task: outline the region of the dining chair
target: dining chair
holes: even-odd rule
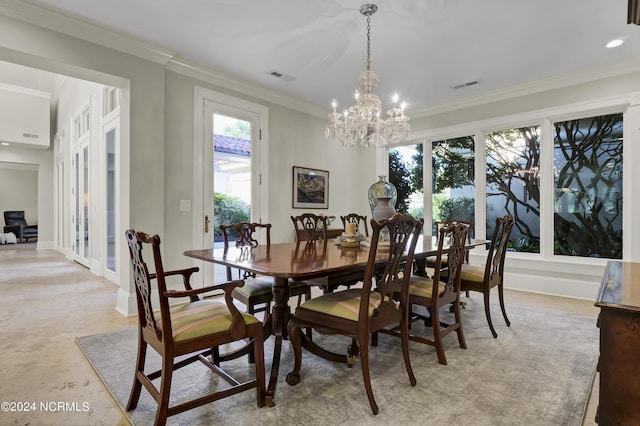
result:
[[[323,215],[318,215],[311,213],[304,213],[298,216],[291,216],[291,219],[294,225],[296,236],[296,241],[315,241],[319,239],[327,240],[327,234],[328,224],[327,217]]]
[[[326,216],[322,215],[316,215],[312,213],[304,213],[298,216],[291,216],[296,234],[296,238],[298,242],[302,241],[313,242],[321,240],[328,241],[327,233],[328,225]],[[345,286],[349,287],[357,283],[362,279],[363,271],[358,271],[327,277],[322,277],[311,279],[304,281],[309,285],[319,287],[323,293],[333,292],[340,286]]]
[[[247,306],[247,312],[253,315],[258,312],[264,312],[266,317],[270,311],[270,305],[273,300],[272,288],[274,279],[270,277],[257,277],[255,273],[238,270],[238,278],[245,280],[245,285],[233,290],[232,297]],[[228,251],[232,244],[236,247],[257,247],[259,243],[256,237],[258,232],[263,231],[266,245],[270,246],[271,242],[270,233],[272,225],[246,222],[239,222],[228,225],[220,225],[224,242],[224,250]],[[307,301],[311,296],[311,288],[305,282],[291,282],[289,294],[293,297],[298,296],[298,306],[304,296]],[[226,267],[227,280],[232,280],[232,268]]]
[[[433,339],[417,335],[412,332],[408,335],[409,340],[427,344],[436,348],[439,364],[447,365],[442,338],[455,331],[461,348],[466,349],[461,319],[460,296],[460,273],[465,253],[465,245],[469,229],[469,225],[458,223],[440,228],[435,270],[433,278],[415,276],[411,276],[408,289],[408,305],[412,310],[415,305],[426,307],[429,317],[409,311],[409,321],[413,322],[422,319],[426,326],[431,326],[433,330]],[[454,321],[450,324],[443,321],[440,316],[442,307],[450,305],[454,306]],[[446,256],[448,260],[446,270],[450,273],[447,278],[441,282],[442,259]],[[380,330],[383,334],[401,335],[397,328]],[[377,344],[377,333],[373,333],[372,342],[373,346]],[[403,295],[399,287],[395,297],[399,298]]]
[[[378,222],[371,220],[372,236],[362,288],[355,288],[327,294],[311,299],[297,308],[288,323],[288,332],[295,356],[293,371],[288,374],[286,380],[289,385],[297,385],[300,381],[300,373],[302,361],[302,336],[301,329],[310,327],[323,334],[339,334],[355,339],[360,348],[360,358],[365,388],[373,414],[377,414],[379,409],[375,401],[371,384],[369,365],[369,337],[371,333],[399,322],[404,363],[411,385],[415,386],[416,380],[411,367],[408,343],[408,318],[407,311],[409,279],[411,275],[411,265],[418,236],[422,227],[422,223],[405,213],[398,213],[392,217]],[[389,230],[390,240],[387,244],[378,241],[381,229]],[[385,253],[384,270],[377,271],[376,265],[382,265],[379,253]],[[353,365],[355,361],[350,349],[346,358],[349,365]],[[393,296],[400,285],[400,296],[395,300]],[[345,357],[331,353],[332,359],[338,360]],[[330,353],[321,348],[323,354]]]
[[[341,220],[343,224],[343,228],[347,229],[346,228],[347,223],[356,223],[356,232],[360,233],[365,235],[365,237],[369,237],[369,231],[367,225],[367,216],[363,216],[356,213],[351,213],[344,216],[340,216]]]
[[[494,229],[487,254],[487,258],[484,266],[468,265],[462,265],[460,291],[474,291],[483,293],[485,314],[493,337],[497,339],[497,334],[492,322],[490,310],[490,296],[492,288],[497,286],[500,306],[506,325],[510,327],[510,322],[507,316],[504,301],[503,287],[504,275],[504,267],[505,257],[511,231],[516,220],[511,215],[507,214],[505,216],[496,218],[496,225]],[[442,279],[446,279],[447,271],[440,275]]]
[[[168,417],[205,404],[254,388],[256,389],[258,408],[265,405],[265,380],[263,334],[263,324],[252,315],[240,312],[233,303],[231,294],[234,289],[243,285],[242,279],[192,290],[189,280],[192,274],[198,271],[197,267],[168,271],[164,270],[161,255],[159,235],[152,236],[130,229],[125,232],[128,243],[135,287],[138,315],[138,349],[133,383],[126,410],[130,411],[137,407],[143,385],[157,403],[155,425],[164,425]],[[169,407],[172,378],[175,371],[196,361],[200,361],[229,384],[217,386],[214,392]],[[252,337],[255,362],[255,377],[240,381],[207,360],[213,348]],[[162,357],[160,370],[145,373],[146,356],[149,345]],[[198,295],[215,290],[224,290],[225,303],[199,299]],[[185,290],[175,290],[166,288],[169,277],[181,277]],[[150,246],[152,251],[154,272],[149,272],[149,266],[143,259],[143,246]],[[187,303],[170,306],[170,301],[179,298],[189,298]],[[159,390],[152,381],[159,378],[161,383]],[[152,294],[157,287],[157,297]],[[156,306],[152,299],[159,301]]]
[[[471,242],[472,233],[474,222],[469,221],[457,220],[448,220],[444,221],[435,221],[436,231],[436,236],[440,236],[440,230],[453,224],[461,223],[470,226],[470,231],[467,238],[467,243]],[[426,263],[427,267],[431,268],[435,268],[436,258],[435,256],[430,256],[426,258]],[[445,254],[441,260],[442,267],[446,267],[447,263],[447,258]],[[464,262],[468,264],[469,262],[469,250],[465,254]]]

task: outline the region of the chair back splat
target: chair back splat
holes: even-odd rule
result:
[[[371,384],[369,368],[369,336],[385,327],[400,324],[403,359],[411,386],[415,386],[416,382],[410,363],[408,341],[408,318],[407,311],[409,282],[416,243],[423,224],[408,214],[398,213],[392,217],[378,222],[371,219],[372,235],[367,264],[362,283],[362,287],[329,293],[309,300],[298,307],[288,323],[288,330],[295,357],[293,371],[287,375],[287,384],[296,386],[300,381],[303,339],[305,349],[314,354],[333,361],[346,363],[351,366],[355,363],[355,355],[360,354],[360,358],[365,388],[373,414],[378,414],[378,407],[375,401]],[[348,346],[346,355],[328,351],[300,331],[304,328],[312,328],[323,334],[340,334],[352,338],[352,345]],[[388,230],[389,241],[380,242],[379,237],[382,229]],[[396,297],[396,292],[399,288],[400,297]]]
[[[296,232],[296,241],[315,241],[320,239],[327,240],[327,230],[328,226],[327,217],[323,215],[316,215],[312,213],[304,213],[298,216],[290,216]]]
[[[179,270],[165,271],[162,263],[159,235],[152,236],[129,229],[125,233],[129,248],[138,309],[138,349],[133,384],[126,410],[136,409],[143,385],[158,405],[154,425],[164,425],[169,416],[254,388],[256,389],[258,407],[265,406],[265,379],[262,323],[252,315],[240,313],[233,303],[231,292],[245,283],[240,280],[225,282],[217,285],[193,289],[189,283],[190,278],[199,268],[193,267]],[[197,361],[201,362],[209,368],[205,371],[215,373],[230,385],[195,399],[170,406],[171,381],[175,370]],[[238,341],[251,338],[255,360],[255,377],[242,381],[235,379],[217,365],[209,362],[208,358],[219,346]],[[145,373],[146,354],[149,345],[162,357],[161,370]],[[224,303],[210,300],[200,300],[199,295],[218,290],[224,290]],[[184,290],[167,290],[166,277],[181,276]],[[150,246],[153,254],[153,266],[156,272],[151,272],[142,255],[144,246]],[[151,280],[156,280],[159,310],[155,311],[152,303],[154,287]],[[169,299],[186,298],[187,303],[170,306]],[[152,381],[160,377],[160,390]]]

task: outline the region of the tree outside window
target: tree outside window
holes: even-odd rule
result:
[[[622,196],[623,118],[621,113],[613,114],[554,123],[555,136],[554,143],[554,254],[560,255],[622,259]]]
[[[540,253],[540,189],[539,184],[540,162],[540,126],[528,126],[491,132],[486,135],[487,186],[486,190],[487,208],[486,213],[487,239],[491,238],[496,218],[509,214],[515,218],[515,224],[510,237],[509,248],[514,251]]]

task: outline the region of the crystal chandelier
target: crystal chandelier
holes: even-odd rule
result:
[[[341,114],[336,111],[337,103],[335,98],[332,103],[333,111],[329,116],[330,120],[326,128],[326,137],[335,140],[347,147],[351,147],[359,143],[364,146],[380,147],[389,144],[395,144],[411,138],[411,127],[408,122],[409,118],[405,113],[405,103],[399,104],[399,95],[394,95],[392,108],[388,110],[386,120],[380,117],[382,106],[380,98],[373,92],[379,86],[379,77],[376,72],[371,69],[370,44],[370,25],[371,15],[377,11],[377,5],[368,3],[360,7],[360,13],[367,17],[367,49],[366,70],[362,72],[359,78],[359,87],[355,94],[355,104]]]

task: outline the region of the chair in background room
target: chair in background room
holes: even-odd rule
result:
[[[409,311],[410,322],[422,319],[427,326],[431,324],[433,331],[433,339],[428,338],[410,333],[408,339],[435,347],[440,364],[447,365],[442,338],[452,332],[456,331],[460,347],[466,349],[466,344],[463,333],[460,309],[460,279],[461,269],[465,254],[465,245],[469,231],[469,226],[462,223],[441,227],[438,239],[438,250],[433,278],[425,277],[411,276],[408,291],[408,305],[412,310],[414,305],[424,306],[429,313],[429,317]],[[454,321],[450,324],[444,322],[440,319],[441,309],[451,304],[454,306]],[[442,259],[446,256],[448,260],[446,270],[450,272],[445,280],[441,282]],[[380,332],[399,336],[397,329],[385,329]],[[371,341],[375,345],[378,341],[375,333]],[[400,298],[402,294],[399,288],[395,297]],[[448,240],[445,247],[444,240]]]
[[[298,242],[305,241],[309,243],[323,240],[327,242],[327,223],[326,216],[309,213],[305,213],[298,216],[291,216],[296,234],[296,239]],[[340,286],[345,286],[349,287],[361,281],[365,273],[361,271],[352,271],[339,275],[334,275],[330,277],[322,277],[314,279],[304,280],[308,285],[320,287],[324,293],[330,293]]]
[[[4,233],[13,233],[20,242],[24,241],[28,242],[30,238],[38,239],[38,225],[28,225],[25,219],[25,211],[4,211],[4,220],[5,222]]]
[[[339,334],[356,339],[360,349],[360,358],[365,388],[373,414],[378,414],[378,407],[375,401],[372,388],[369,367],[369,337],[371,333],[390,325],[400,323],[403,356],[406,370],[412,387],[417,383],[410,364],[408,341],[408,317],[407,313],[408,287],[414,250],[421,228],[421,222],[406,214],[399,213],[388,219],[384,219],[379,222],[372,221],[372,239],[362,288],[356,288],[322,295],[306,302],[296,309],[288,324],[288,330],[295,357],[294,368],[287,376],[287,384],[296,386],[300,381],[300,372],[302,361],[302,328],[310,327],[323,334]],[[384,267],[376,280],[374,276],[378,255],[379,236],[381,229],[387,229],[390,236],[389,246],[384,247],[384,253],[388,253]],[[319,347],[313,342],[307,341],[304,347],[317,354],[321,353],[330,359],[351,365],[355,362],[353,356],[335,354]],[[401,282],[399,301],[393,298],[398,282]],[[387,372],[391,366],[382,366]],[[346,399],[353,395],[345,395]]]
[[[511,326],[505,310],[503,288],[505,255],[511,231],[515,221],[513,217],[508,214],[503,217],[496,218],[496,224],[487,254],[487,258],[484,267],[465,264],[462,268],[460,285],[461,291],[474,291],[483,293],[485,313],[489,327],[494,338],[496,338],[497,334],[492,322],[490,310],[490,294],[492,288],[498,287],[498,291],[499,301],[502,313],[507,326]],[[447,277],[445,273],[440,277]]]
[[[138,312],[138,350],[133,384],[126,411],[136,409],[143,385],[157,403],[155,425],[165,425],[167,417],[253,388],[257,389],[257,407],[265,406],[265,381],[263,335],[263,324],[251,315],[237,311],[231,296],[233,289],[243,285],[241,280],[227,282],[217,285],[195,289],[191,288],[189,281],[192,274],[198,271],[197,267],[164,272],[160,248],[160,239],[157,235],[151,236],[131,229],[126,231],[132,265]],[[169,407],[173,371],[199,360],[231,385],[196,399]],[[254,338],[255,377],[242,382],[232,377],[218,366],[211,363],[206,357],[210,355],[213,348],[246,338]],[[149,345],[162,357],[161,370],[145,373],[146,352]],[[199,299],[198,295],[215,290],[225,290],[225,303]],[[174,276],[182,278],[185,290],[168,290],[166,279]],[[153,254],[154,273],[150,271],[142,256],[143,246],[150,246]],[[170,307],[169,301],[176,298],[188,298],[190,302]],[[160,390],[156,388],[152,381],[160,377]],[[152,279],[157,284],[157,298],[152,295],[156,285],[152,285]],[[159,305],[152,304],[152,298],[159,300]]]
[[[265,312],[265,318],[270,312],[270,305],[273,300],[272,288],[274,279],[270,277],[257,277],[254,273],[238,270],[238,278],[245,280],[245,285],[234,289],[232,293],[232,297],[244,304],[247,308],[247,312],[253,315],[258,312]],[[228,250],[232,243],[237,247],[255,247],[259,245],[256,235],[261,229],[264,233],[266,245],[270,246],[271,240],[270,236],[271,224],[266,224],[242,222],[226,225],[220,225],[224,241],[224,251]],[[292,282],[290,286],[290,296],[298,296],[298,306],[303,295],[307,301],[311,296],[311,288],[303,282]],[[227,280],[232,280],[232,268],[227,267]]]
[[[347,223],[356,223],[356,232],[362,234],[366,237],[369,237],[369,232],[367,224],[367,216],[363,216],[355,213],[351,213],[344,216],[341,216],[341,220],[343,224],[343,228],[347,229]]]

